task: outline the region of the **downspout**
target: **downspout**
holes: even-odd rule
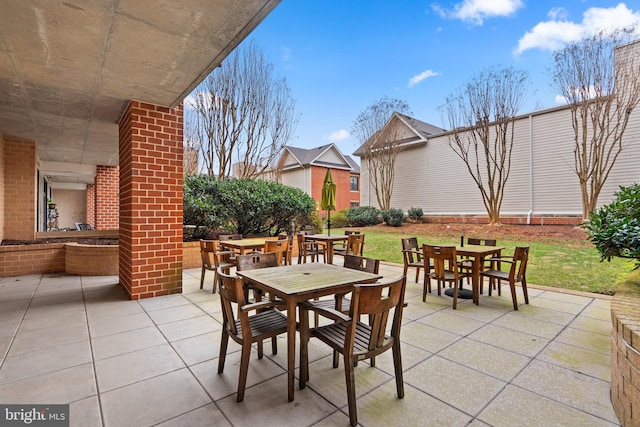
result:
[[[527,225],[531,225],[531,220],[533,209],[533,145],[532,138],[533,140],[532,120],[532,116],[530,113],[529,118],[529,179],[529,210],[527,216]]]

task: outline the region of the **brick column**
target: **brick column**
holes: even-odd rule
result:
[[[86,190],[86,217],[85,222],[89,224],[96,226],[96,211],[95,213],[96,199],[95,184],[88,184]]]
[[[182,292],[182,235],[183,213],[182,195],[183,177],[183,107],[172,109],[131,100],[121,119],[119,126],[120,185],[119,268],[120,284],[132,300]]]
[[[4,161],[5,168],[4,179],[4,239],[33,240],[36,236],[36,204],[37,172],[37,158],[36,153],[37,147],[35,141],[30,141],[5,138],[4,149],[5,156]]]
[[[116,166],[108,166],[98,165],[96,168],[95,191],[95,228],[98,230],[114,230],[118,229],[119,223],[119,168]]]

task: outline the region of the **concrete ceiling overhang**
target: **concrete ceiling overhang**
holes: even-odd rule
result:
[[[0,0],[0,133],[5,137],[36,141],[42,172],[53,181],[93,183],[93,176],[86,173],[85,165],[118,165],[118,121],[127,102],[131,99],[174,108],[278,5],[279,0],[62,0]],[[70,169],[58,174],[59,163],[67,163]],[[58,166],[46,171],[46,165]]]

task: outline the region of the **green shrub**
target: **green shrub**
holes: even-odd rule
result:
[[[391,208],[382,212],[382,217],[386,225],[390,226],[397,227],[401,226],[405,221],[405,216],[402,210],[397,208]]]
[[[291,232],[292,221],[312,215],[316,202],[301,190],[274,182],[248,179],[221,179],[202,175],[186,177],[184,185],[184,224],[197,226],[192,236],[207,235],[213,229],[221,228],[245,235],[276,235],[282,232]]]
[[[372,226],[381,223],[380,211],[377,208],[369,206],[360,206],[351,208],[346,211],[346,216],[349,222],[349,226],[357,227]]]
[[[619,191],[614,194],[615,198],[611,204],[602,207],[591,214],[591,221],[583,226],[588,230],[590,238],[600,253],[602,260],[616,257],[636,259],[636,268],[640,267],[640,184],[636,183],[628,187],[621,186]]]
[[[333,228],[343,228],[347,227],[351,224],[350,223],[347,217],[346,210],[342,210],[331,214],[330,220],[332,229]]]
[[[423,216],[424,216],[422,208],[418,208],[410,207],[407,213],[408,218],[417,222],[422,222]]]
[[[318,214],[317,211],[313,211],[310,215],[303,214],[296,216],[295,222],[296,230],[294,231],[311,230],[317,234],[322,233],[323,229],[322,220]]]

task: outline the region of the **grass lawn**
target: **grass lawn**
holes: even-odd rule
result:
[[[613,295],[622,281],[626,279],[635,265],[633,261],[621,259],[613,259],[609,262],[600,262],[598,251],[587,241],[576,241],[569,238],[540,238],[539,242],[534,235],[529,234],[524,241],[522,237],[514,240],[513,236],[501,236],[499,228],[494,228],[491,235],[498,240],[498,244],[505,247],[503,254],[511,255],[516,245],[530,244],[530,256],[527,268],[527,282],[532,284]],[[376,226],[360,228],[361,232],[366,233],[364,255],[390,262],[402,264],[401,238],[417,236],[419,243],[459,244],[460,234],[430,232],[418,234],[415,229],[405,230],[401,227],[397,228]],[[331,230],[332,233],[343,233],[342,229]]]

